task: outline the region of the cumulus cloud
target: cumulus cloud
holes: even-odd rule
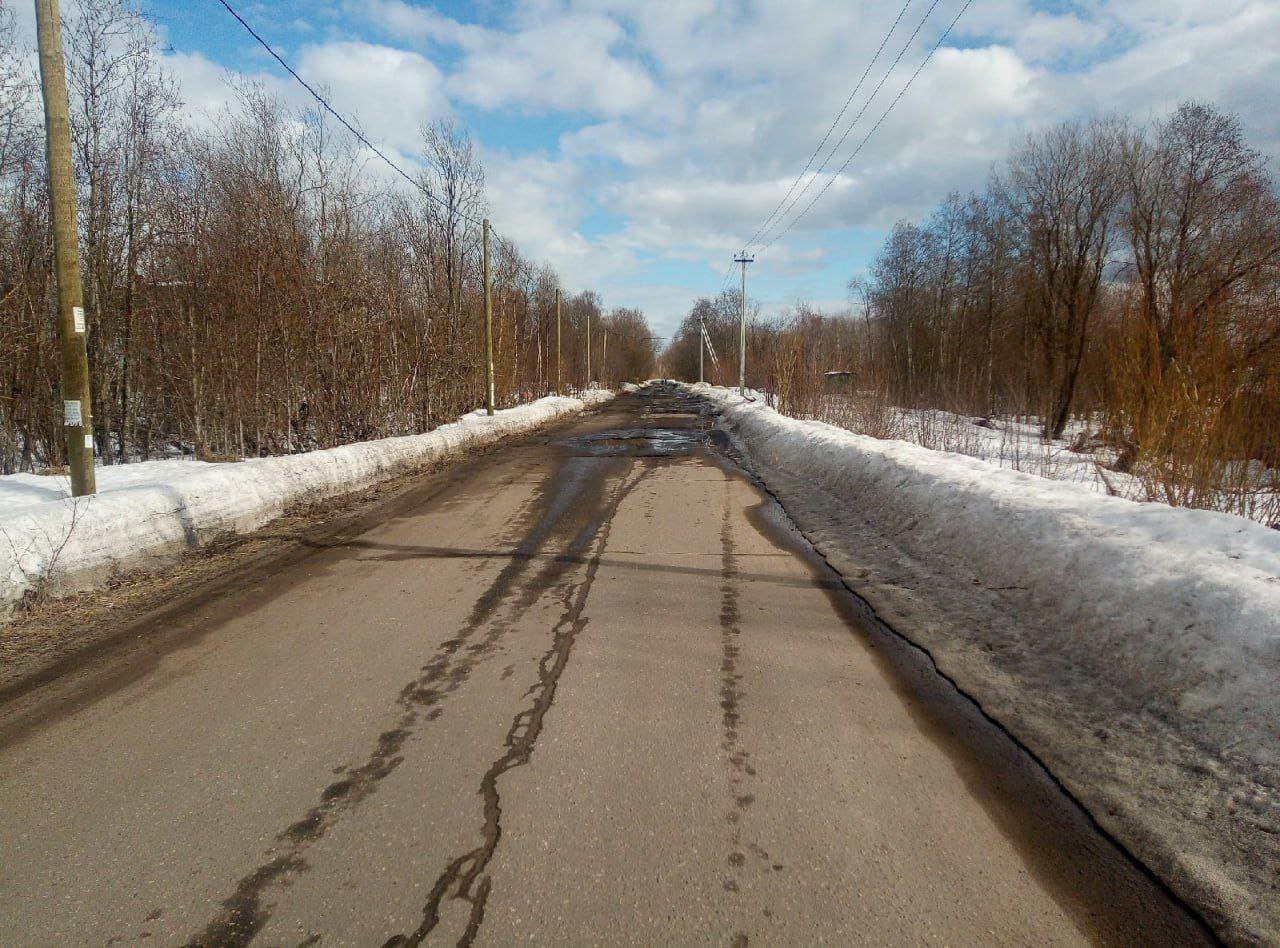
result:
[[[1060,14],[1035,12],[1015,35],[1018,54],[1028,60],[1055,60],[1067,56],[1087,55],[1089,49],[1104,41],[1107,37],[1107,28],[1101,23],[1086,21],[1074,13]]]
[[[364,126],[363,131],[376,141],[384,142],[398,149],[412,152],[420,146],[419,128],[424,124],[449,115],[451,110],[444,88],[445,78],[439,69],[421,53],[365,42],[341,41],[304,47],[298,63],[299,71],[312,85],[327,89],[327,99],[343,114],[358,116]]]
[[[420,121],[451,113],[477,129],[485,155],[494,220],[530,254],[554,263],[574,286],[596,285],[617,293],[616,303],[652,301],[672,320],[697,293],[716,290],[725,263],[785,195],[878,47],[899,7],[865,0],[519,0],[454,16],[411,0],[346,0],[342,41],[299,33],[299,66],[308,79],[331,86],[337,105],[359,116],[374,139],[411,154]],[[1166,112],[1187,98],[1203,98],[1240,113],[1254,142],[1272,156],[1280,155],[1280,113],[1271,101],[1280,82],[1280,47],[1264,38],[1280,34],[1280,0],[1098,0],[1070,6],[1030,0],[986,0],[976,3],[918,80],[838,178],[833,178],[959,9],[962,0],[944,0],[921,26],[928,4],[912,4],[843,119],[866,112],[819,174],[796,210],[828,182],[828,191],[755,271],[774,306],[794,302],[796,287],[836,301],[845,277],[866,261],[848,256],[838,235],[881,232],[897,219],[921,217],[950,191],[979,188],[1014,136],[1070,117],[1115,110],[1142,118]],[[173,57],[190,99],[213,103],[216,68],[196,53]],[[515,143],[501,140],[511,122],[533,130]],[[872,103],[870,94],[901,50],[902,59]]]
[[[235,100],[237,82],[251,82],[259,84],[288,102],[297,102],[299,90],[273,74],[262,72],[245,74],[229,70],[198,52],[173,51],[163,57],[163,65],[173,77],[182,97],[186,118],[195,125],[210,125],[223,110]]]
[[[387,30],[455,46],[465,54],[460,67],[449,77],[449,90],[456,98],[484,109],[513,105],[533,110],[553,109],[607,116],[626,114],[646,104],[657,91],[646,69],[634,59],[614,54],[626,38],[625,28],[614,18],[585,10],[563,11],[536,4],[517,5],[518,25],[512,29],[493,29],[459,23],[425,8],[414,7],[399,0],[374,0],[369,9]]]
[[[634,242],[622,232],[590,239],[583,235],[581,222],[593,209],[591,181],[575,164],[535,155],[511,155],[504,152],[485,152],[486,184],[492,206],[495,228],[538,259],[553,265],[571,288],[597,287],[603,281],[632,276],[636,269]]]

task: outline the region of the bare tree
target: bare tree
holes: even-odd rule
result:
[[[478,405],[482,391],[479,221],[487,212],[483,168],[466,133],[444,122],[424,128],[419,189],[392,185],[369,173],[365,154],[319,110],[292,111],[258,85],[238,83],[234,102],[203,128],[180,123],[172,85],[163,72],[155,33],[130,0],[83,6],[68,22],[77,170],[81,191],[83,249],[101,453],[121,461],[179,452],[212,458],[302,451],[358,439],[424,431]],[[52,279],[37,90],[13,39],[12,18],[0,14],[0,398],[0,466],[6,471],[57,464],[61,457]],[[495,294],[499,401],[508,405],[550,390],[556,276],[501,236],[496,240]],[[587,315],[600,322],[600,298],[586,291],[568,300],[564,347],[567,381],[586,362],[581,330]]]
[[[1104,271],[1114,242],[1114,218],[1122,193],[1119,163],[1122,129],[1116,121],[1096,121],[1083,125],[1070,122],[1028,139],[1013,154],[1000,190],[1024,234],[1024,260],[1032,275],[1032,323],[1037,342],[1044,402],[1043,425],[1045,438],[1060,438],[1070,417],[1092,324],[1100,306]]]

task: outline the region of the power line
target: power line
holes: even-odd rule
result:
[[[732,275],[733,269],[733,263],[730,263],[724,275],[720,289],[717,293],[717,296],[728,288],[729,281]]]
[[[841,166],[827,181],[823,187],[795,218],[780,232],[771,239],[759,252],[767,251],[775,243],[789,232],[808,212],[847,168],[898,103],[965,13],[974,0],[967,0],[924,59],[917,67],[911,76],[880,117]]]
[[[896,17],[853,89],[814,150],[782,199],[747,242],[746,249],[750,248],[772,222],[779,211],[791,196],[833,133],[862,86],[874,65],[911,4],[912,0],[905,0]]]
[[[394,162],[341,114],[288,64],[272,47],[230,4],[227,0],[217,0],[270,55],[329,113],[357,139],[401,177],[435,203],[445,209],[455,213],[464,220],[478,227],[483,226],[481,222],[456,209],[452,208]]]
[[[795,196],[776,222],[777,226],[794,209],[826,168],[828,164],[842,146],[902,60],[916,38],[942,0],[934,0],[898,53],[893,62],[872,91],[838,141],[827,153],[814,176],[809,179]],[[776,236],[769,244],[775,242]]]

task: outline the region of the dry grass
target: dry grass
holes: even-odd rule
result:
[[[1132,318],[1118,337],[1116,359],[1126,370],[1113,373],[1106,420],[1106,436],[1120,447],[1115,468],[1139,480],[1145,500],[1233,514],[1269,524],[1280,522],[1280,370],[1272,353],[1243,361],[1235,335],[1210,322],[1184,328],[1171,339],[1157,340],[1146,325]]]

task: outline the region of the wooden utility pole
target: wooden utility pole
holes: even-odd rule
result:
[[[740,326],[739,381],[740,395],[745,396],[746,326],[747,311],[746,288],[746,265],[753,262],[754,258],[746,256],[745,252],[734,258],[734,262],[741,264],[741,313]]]
[[[58,0],[36,0],[37,35],[45,117],[48,173],[58,298],[58,322],[61,386],[64,408],[64,434],[73,497],[96,492],[94,465],[90,389],[86,345],[86,331],[79,264],[76,201],[72,164],[68,101]]]
[[[486,382],[486,413],[491,416],[495,413],[495,374],[493,346],[492,294],[490,254],[490,225],[487,217],[482,222],[483,246],[483,266],[485,334]]]
[[[585,387],[589,389],[591,385],[591,307],[589,304],[586,310],[586,383]]]
[[[556,333],[556,388],[557,394],[563,394],[561,360],[561,291],[557,287],[555,295]]]
[[[601,363],[601,375],[606,387],[608,387],[608,373],[607,352],[608,332],[607,328],[603,333],[603,347]]]

